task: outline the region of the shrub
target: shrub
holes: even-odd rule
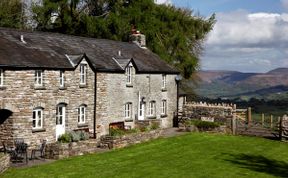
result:
[[[80,141],[80,133],[79,132],[71,131],[70,133],[72,142],[76,142]]]
[[[77,131],[79,132],[80,140],[88,140],[89,138],[89,133],[88,133],[84,131]]]
[[[58,141],[62,143],[68,143],[72,141],[70,133],[64,133],[66,134],[62,134],[59,138],[58,136]]]
[[[110,128],[110,136],[121,136],[125,135],[125,131],[121,129],[114,128]]]
[[[124,131],[128,134],[141,132],[140,131],[140,130],[136,128],[132,129],[126,130]]]
[[[151,130],[155,130],[160,128],[159,123],[152,123],[150,127]]]
[[[192,120],[194,121],[190,121],[191,124],[196,126],[200,131],[206,131],[214,129],[220,126],[220,124],[215,122],[211,122],[196,120]]]
[[[150,130],[150,128],[148,127],[140,127],[140,131],[142,132],[146,132]]]

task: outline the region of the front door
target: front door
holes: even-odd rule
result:
[[[66,106],[61,104],[57,106],[56,119],[56,140],[57,140],[59,136],[63,135],[65,132],[65,118]]]
[[[144,102],[140,102],[139,109],[139,115],[138,120],[144,120],[145,106]]]

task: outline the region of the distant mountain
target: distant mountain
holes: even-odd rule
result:
[[[245,73],[234,71],[198,71],[199,84],[197,85],[190,81],[187,82],[186,85],[194,90],[198,95],[213,98],[221,97],[224,98],[237,98],[248,99],[252,97],[267,99],[277,99],[288,98],[288,68],[278,68],[265,73]]]

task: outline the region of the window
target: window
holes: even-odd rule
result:
[[[64,75],[64,71],[60,71],[59,80],[60,87],[64,87],[65,86]]]
[[[126,77],[126,83],[128,84],[132,84],[132,70],[133,66],[132,65],[128,65],[126,68],[126,75],[127,79]]]
[[[149,113],[149,116],[155,116],[156,115],[155,110],[156,112],[156,102],[154,101],[150,101],[149,104],[149,111],[148,109]]]
[[[81,105],[78,109],[78,123],[82,124],[85,123],[86,119],[86,105]]]
[[[36,70],[35,73],[35,85],[40,86],[44,85],[43,84],[43,71],[39,70]]]
[[[4,84],[4,73],[3,69],[0,69],[0,86],[3,86]]]
[[[162,77],[162,89],[166,89],[166,74],[163,74]]]
[[[66,105],[64,104],[60,104],[57,106],[56,115],[56,125],[63,125],[61,124],[65,123],[66,109]]]
[[[167,101],[166,100],[162,100],[161,107],[161,115],[167,115]]]
[[[39,107],[38,107],[34,109],[33,110],[33,119],[32,121],[33,129],[39,129],[43,127],[43,108]]]
[[[125,105],[124,112],[125,118],[131,118],[132,114],[132,103],[126,103]]]
[[[80,84],[82,85],[86,85],[86,80],[87,76],[86,71],[87,73],[86,68],[87,70],[87,65],[85,64],[80,64]]]

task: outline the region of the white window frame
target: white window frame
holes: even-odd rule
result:
[[[2,69],[0,69],[0,86],[3,86],[4,84],[4,70]]]
[[[124,117],[127,118],[131,118],[132,114],[132,104],[133,103],[129,102],[125,104],[124,107]]]
[[[86,85],[87,75],[87,64],[81,63],[80,66],[80,85]]]
[[[32,128],[35,129],[42,129],[43,127],[43,109],[42,107],[38,107],[33,109],[32,124]],[[35,125],[34,123],[35,121]],[[40,121],[40,125],[39,123]]]
[[[166,78],[166,74],[162,74],[162,89],[166,89],[166,85],[167,83]]]
[[[161,115],[167,115],[167,100],[162,100],[161,105]]]
[[[59,74],[59,83],[60,87],[63,87],[61,88],[65,87],[65,80],[64,71],[60,71]]]
[[[132,84],[132,76],[133,66],[131,63],[126,67],[125,72],[126,70],[126,83],[128,84]]]
[[[150,101],[149,104],[148,111],[148,115],[151,116],[156,116],[156,101]]]
[[[82,124],[86,122],[86,105],[80,105],[78,109],[78,124]]]
[[[64,122],[65,124],[66,112],[66,105],[64,104],[59,104],[57,105],[56,116],[56,125],[63,125]],[[61,122],[61,124],[59,124],[60,118],[62,119]]]
[[[37,86],[43,86],[43,71],[41,70],[35,70],[35,83],[33,83]]]

